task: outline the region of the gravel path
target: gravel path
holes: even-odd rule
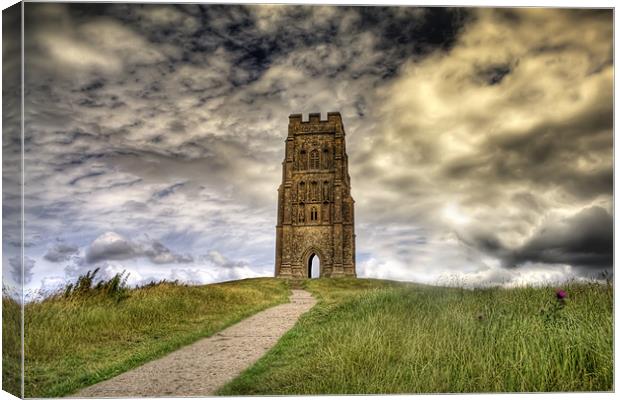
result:
[[[150,397],[205,396],[214,395],[216,390],[253,364],[273,346],[285,332],[291,329],[301,315],[313,307],[316,301],[309,292],[302,290],[292,290],[290,303],[279,305],[260,312],[214,335],[182,348],[159,359],[150,362],[108,380],[83,389],[70,397]]]

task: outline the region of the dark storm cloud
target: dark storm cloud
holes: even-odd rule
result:
[[[125,260],[142,257],[147,257],[153,264],[188,263],[193,261],[192,255],[184,255],[174,253],[159,241],[147,238],[141,241],[130,240],[120,235],[113,232],[106,232],[93,241],[88,247],[86,251],[86,261],[89,263],[95,263],[106,260]]]
[[[62,243],[58,243],[53,246],[47,250],[43,257],[45,259],[52,262],[56,262],[67,261],[70,257],[72,255],[78,252],[78,247]]]
[[[144,255],[156,264],[183,263],[188,263],[193,262],[193,257],[190,255],[176,254],[174,253],[164,245],[160,242],[155,240],[151,240],[146,246],[143,251]]]
[[[82,250],[69,256],[69,274],[100,263],[110,275],[139,260],[132,272],[137,280],[162,275],[160,264],[187,264],[166,271],[172,276],[193,281],[208,281],[272,273],[276,190],[280,180],[288,113],[340,110],[345,123],[358,231],[357,248],[367,254],[358,266],[363,275],[433,282],[440,272],[459,273],[482,270],[473,278],[493,280],[528,269],[518,279],[544,279],[551,270],[564,277],[572,267],[602,265],[609,252],[586,245],[595,231],[572,237],[565,229],[581,210],[598,209],[611,213],[612,80],[611,13],[552,9],[476,9],[389,7],[260,6],[27,3],[26,10],[27,95],[26,100],[26,192],[28,235],[50,239],[62,232]],[[41,238],[29,253],[42,262],[64,259],[65,254]],[[563,233],[557,243],[541,237],[544,225]],[[520,268],[498,270],[511,258]],[[209,257],[191,257],[212,248]]]
[[[557,220],[546,221],[520,246],[512,248],[501,242],[499,238],[487,227],[481,226],[476,229],[472,228],[461,234],[460,239],[469,245],[502,260],[504,266],[510,268],[518,267],[526,263],[561,264],[567,264],[582,268],[583,271],[609,269],[613,267],[613,218],[604,208],[594,206],[583,209],[573,216]]]
[[[11,259],[19,260],[23,237],[21,213],[21,112],[21,72],[23,67],[21,53],[21,4],[16,4],[11,7],[4,9],[2,15],[2,153],[2,252],[3,288],[16,297],[21,290],[21,272],[16,274],[14,270],[14,263]],[[26,237],[27,241],[24,245],[31,243],[30,237]]]
[[[508,64],[498,64],[496,65],[489,65],[482,68],[477,71],[473,78],[477,82],[488,85],[493,85],[500,84],[503,79],[512,71],[513,67]]]
[[[13,257],[9,258],[9,272],[13,281],[14,282],[20,284],[27,284],[31,282],[34,273],[33,271],[36,263],[35,260],[25,255],[23,266],[19,257]],[[22,268],[23,270],[23,283],[22,280]]]
[[[599,268],[611,268],[613,264],[613,218],[608,212],[600,207],[589,207],[569,218],[544,226],[528,240],[523,246],[513,253],[511,257],[507,259],[506,263],[517,265],[527,261],[554,264],[570,264],[582,267]]]
[[[608,164],[600,167],[582,170],[576,162],[580,157],[593,159],[599,157],[601,153],[607,152],[610,157],[613,138],[609,133],[613,127],[613,112],[610,104],[594,104],[588,106],[577,115],[570,115],[557,121],[546,121],[526,131],[500,137],[489,142],[485,150],[489,157],[480,161],[492,167],[486,171],[496,174],[495,177],[486,175],[482,178],[500,180],[527,180],[542,184],[556,184],[564,187],[574,195],[582,197],[592,197],[602,194],[612,195],[612,165]]]
[[[383,73],[393,74],[401,61],[415,55],[421,55],[439,48],[449,49],[467,18],[468,12],[462,9],[437,8],[343,7],[297,6],[177,5],[85,5],[75,4],[68,10],[76,21],[88,20],[103,15],[113,17],[142,33],[152,43],[173,46],[179,50],[168,62],[168,69],[175,70],[179,63],[202,64],[208,54],[215,52],[220,48],[233,57],[233,62],[238,68],[232,70],[224,77],[237,85],[245,84],[260,77],[276,60],[302,47],[311,48],[320,45],[334,43],[338,44],[359,33],[370,32],[380,40],[372,50],[380,49],[390,51],[389,55],[382,60]],[[347,64],[336,65],[325,64],[319,69],[310,68],[310,76],[331,75],[346,70]],[[345,24],[347,32],[341,31]]]
[[[612,102],[612,26],[610,12],[555,10],[486,10],[478,11],[462,30],[447,54],[433,54],[419,61],[407,63],[386,93],[383,107],[384,135],[368,140],[367,150],[354,159],[352,175],[372,189],[368,207],[363,203],[357,213],[378,223],[388,220],[387,213],[401,221],[410,219],[449,239],[451,231],[469,249],[484,256],[460,254],[460,260],[475,260],[486,267],[468,267],[475,272],[458,272],[474,280],[502,278],[512,282],[553,276],[587,273],[588,268],[611,268],[611,229],[613,119]],[[520,267],[495,275],[497,260],[500,266]],[[555,232],[555,241],[542,232]],[[389,193],[378,191],[378,187],[389,188]],[[591,36],[580,35],[587,30]],[[585,221],[596,220],[594,225]]]
[[[77,183],[78,181],[92,177],[99,176],[105,174],[105,172],[101,171],[97,171],[99,172],[95,172],[89,173],[83,176],[80,176],[71,180],[69,183],[69,185],[73,185]]]
[[[176,183],[164,189],[153,194],[152,197],[154,199],[160,199],[164,197],[168,196],[172,194],[179,188],[185,185],[186,184],[182,182],[180,183]]]
[[[224,256],[217,251],[214,250],[202,257],[214,264],[215,266],[227,269],[249,267],[248,263],[243,261],[238,261],[232,260]]]

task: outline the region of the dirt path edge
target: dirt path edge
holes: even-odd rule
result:
[[[251,316],[211,336],[184,347],[156,360],[151,361],[141,366],[112,378],[83,389],[68,397],[142,397],[213,396],[218,389],[253,364],[275,345],[282,335],[292,328],[302,314],[310,310],[317,302],[306,290],[293,289],[289,303],[278,305]]]

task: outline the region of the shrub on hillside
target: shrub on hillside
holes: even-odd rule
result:
[[[154,280],[141,285],[139,288],[149,288],[163,286],[182,286],[186,287],[190,285],[181,282],[177,279],[173,280],[160,279],[161,280],[157,281]]]
[[[86,272],[86,274],[80,275],[75,283],[70,283],[65,286],[64,293],[64,298],[77,299],[95,296],[102,296],[114,299],[120,301],[128,296],[128,292],[127,279],[129,274],[124,271],[116,274],[111,278],[107,280],[104,279],[100,280],[95,284],[95,279],[100,268],[96,268],[95,270]]]

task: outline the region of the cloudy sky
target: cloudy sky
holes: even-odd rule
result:
[[[26,289],[50,288],[98,266],[106,276],[126,270],[132,285],[163,278],[202,283],[273,274],[277,194],[289,113],[341,111],[346,129],[353,197],[356,201],[357,269],[359,276],[424,282],[510,285],[595,276],[612,268],[613,114],[613,27],[611,10],[357,7],[93,4],[75,5],[26,3],[25,122]],[[4,251],[5,279],[12,279],[12,252]]]

